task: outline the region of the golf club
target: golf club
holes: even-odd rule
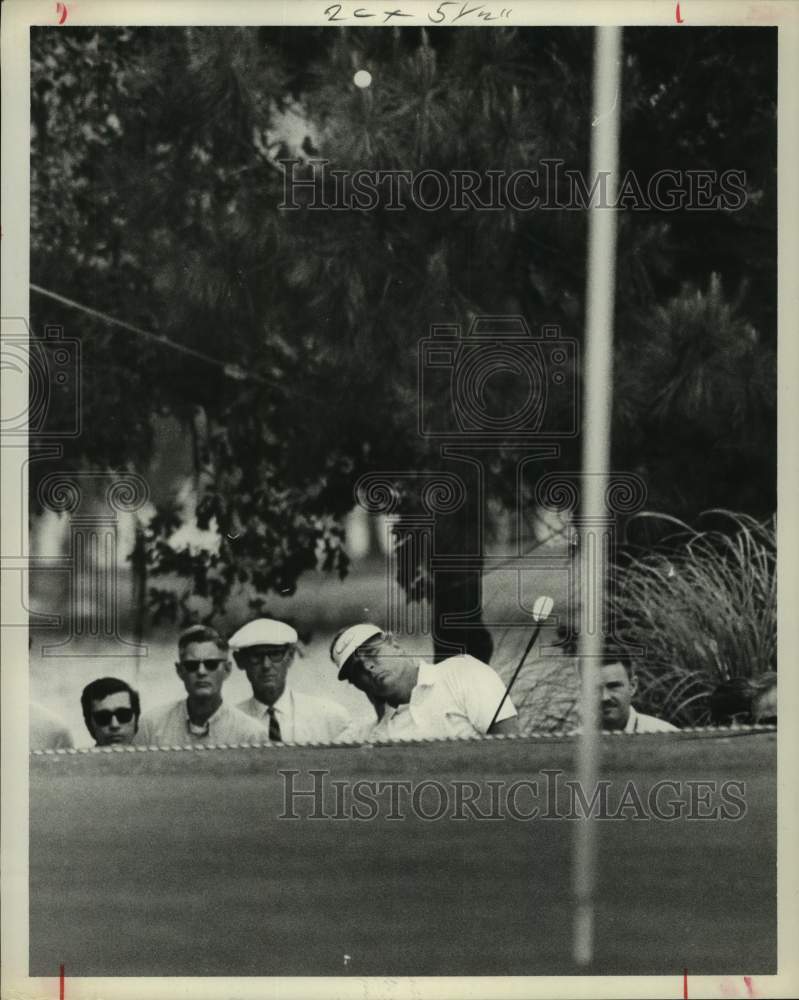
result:
[[[539,596],[534,603],[532,615],[536,624],[531,637],[497,708],[488,730],[493,727],[515,681],[540,632],[543,622],[551,613],[554,603],[553,599],[548,596]]]

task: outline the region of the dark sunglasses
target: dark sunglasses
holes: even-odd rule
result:
[[[184,660],[180,661],[180,664],[187,672],[192,673],[197,671],[202,664],[207,671],[214,671],[223,665],[228,661],[224,658],[220,659]]]
[[[256,648],[252,647],[242,650],[239,656],[246,664],[256,665],[262,663],[267,660],[273,663],[280,663],[287,658],[292,648],[288,645],[270,647],[264,646]]]
[[[134,717],[134,712],[132,708],[121,707],[113,710],[98,710],[93,713],[93,719],[96,724],[103,727],[109,725],[115,716],[120,724],[128,724]]]

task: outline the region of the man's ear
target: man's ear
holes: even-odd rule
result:
[[[633,675],[630,679],[631,696],[633,696],[637,693],[638,685],[638,679],[637,675]]]
[[[180,661],[176,661],[175,664],[175,669],[177,674],[181,679],[182,680],[183,679],[183,675]]]
[[[223,669],[226,677],[229,676],[232,670],[232,665],[229,659],[227,659],[222,669]]]

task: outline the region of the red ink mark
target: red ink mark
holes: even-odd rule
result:
[[[755,991],[753,985],[751,976],[744,976],[744,982],[746,986],[748,997],[756,997],[757,995]]]
[[[680,4],[681,3],[677,2],[676,7],[676,23],[680,24],[685,22],[681,15],[680,10]]]
[[[65,977],[64,966],[62,963],[59,967],[59,1000],[65,1000]]]
[[[56,10],[58,17],[58,24],[61,25],[65,22],[68,15],[67,7],[64,3],[58,2],[56,5]]]
[[[684,968],[683,983],[683,996],[684,1000],[688,1000],[689,996],[688,989],[688,972],[687,968]]]

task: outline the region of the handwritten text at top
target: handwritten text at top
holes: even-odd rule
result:
[[[462,0],[441,0],[441,2],[432,4],[426,15],[428,22],[435,25],[462,23],[478,21],[491,22],[509,18],[513,8],[496,6]],[[380,5],[348,4],[334,3],[327,6],[323,13],[329,22],[341,23],[359,21],[376,21],[380,23],[398,23],[403,19],[417,17],[417,13],[404,10],[400,7],[393,7],[389,4]]]

